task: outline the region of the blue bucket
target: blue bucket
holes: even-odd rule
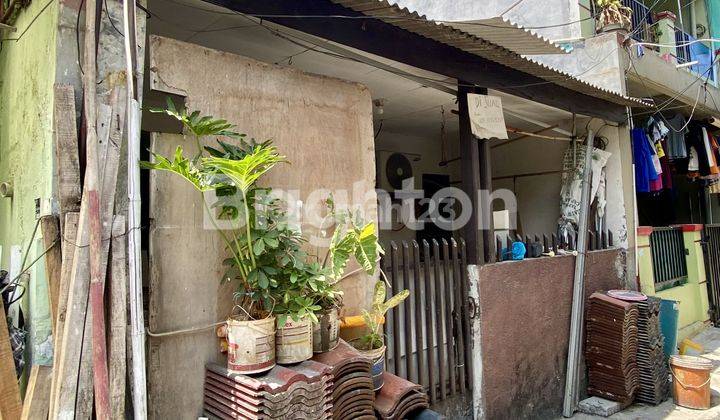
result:
[[[659,313],[661,331],[664,337],[664,353],[667,361],[671,355],[677,354],[678,323],[679,315],[679,301],[661,299],[660,314]]]

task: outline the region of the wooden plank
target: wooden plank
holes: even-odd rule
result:
[[[111,96],[111,107],[103,104],[98,104],[97,126],[99,155],[103,163],[100,180],[101,222],[101,234],[102,240],[100,246],[101,270],[98,281],[104,292],[104,286],[113,221],[112,221],[119,163],[125,113],[123,89],[115,88]],[[80,365],[75,418],[86,419],[91,418],[96,385],[94,378],[95,371],[94,362],[95,358],[94,354],[95,346],[93,340],[95,328],[94,308],[88,308],[85,319],[82,351]],[[104,311],[99,312],[103,314],[102,319],[104,325]]]
[[[22,405],[11,347],[5,314],[5,310],[0,310],[0,419],[5,419],[12,420],[20,417],[22,409]]]
[[[125,419],[126,359],[127,327],[127,282],[126,235],[126,225],[124,216],[116,216],[112,229],[110,276],[109,282],[110,304],[109,317],[110,321],[109,336],[109,364],[110,388],[111,418],[117,420]]]
[[[75,253],[75,244],[77,240],[79,216],[79,212],[70,212],[65,215],[64,231],[62,245],[62,259],[61,276],[58,297],[58,307],[57,316],[54,322],[54,330],[53,334],[54,340],[54,361],[56,361],[53,368],[54,373],[52,379],[50,399],[50,413],[55,413],[54,408],[54,403],[58,387],[57,361],[61,360],[60,351],[62,347],[62,333],[64,326],[66,315],[68,299],[69,286],[73,265],[73,260]]]
[[[54,129],[54,139],[55,165],[58,199],[60,211],[60,224],[64,224],[65,216],[68,212],[76,212],[80,211],[81,190],[76,113],[74,90],[73,86],[69,85],[55,84],[54,89],[54,115],[53,119]]]
[[[43,239],[44,249],[48,251],[45,255],[45,269],[48,286],[52,326],[54,327],[58,311],[59,296],[59,292],[61,280],[62,264],[61,242],[59,233],[60,229],[58,217],[53,215],[42,216],[40,222],[40,226]]]
[[[46,419],[48,415],[50,399],[50,392],[52,369],[50,366],[33,365],[31,369],[26,390],[22,411],[21,420],[29,420]]]

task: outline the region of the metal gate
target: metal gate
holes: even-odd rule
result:
[[[391,242],[389,251],[382,264],[392,287],[392,295],[406,288],[411,293],[404,303],[389,313],[386,324],[388,351],[388,371],[422,385],[428,393],[432,404],[470,390],[472,386],[472,365],[470,323],[468,305],[468,280],[465,242],[461,239],[457,243],[454,239],[437,241],[433,239],[429,242],[424,239],[420,245],[415,241]]]
[[[703,243],[704,256],[705,261],[708,292],[712,322],[717,326],[720,321],[720,224],[709,224],[704,226]]]

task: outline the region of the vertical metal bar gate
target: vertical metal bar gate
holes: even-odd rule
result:
[[[704,226],[703,242],[703,246],[706,268],[706,274],[711,315],[712,322],[717,326],[720,321],[720,224],[708,224]]]

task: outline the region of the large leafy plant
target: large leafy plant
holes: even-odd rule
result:
[[[229,261],[230,269],[225,277],[229,279],[239,278],[241,286],[236,295],[236,300],[250,317],[262,316],[271,310],[275,300],[271,288],[278,286],[275,277],[278,271],[276,259],[278,255],[294,253],[299,247],[299,236],[278,224],[256,224],[255,200],[266,196],[256,185],[257,181],[277,164],[287,161],[269,141],[257,144],[254,140],[246,141],[245,136],[234,131],[234,126],[221,119],[216,119],[211,116],[203,116],[197,111],[188,114],[186,110],[177,110],[169,98],[168,109],[151,111],[164,112],[182,122],[187,131],[196,138],[199,154],[190,160],[184,155],[182,146],[178,146],[172,160],[152,152],[153,162],[140,162],[144,168],[171,172],[183,178],[201,192],[215,191],[217,200],[212,207],[220,207],[220,215],[235,223],[231,231],[227,232],[220,229],[204,198],[205,208],[231,254]],[[203,156],[202,137],[221,136],[234,138],[239,141],[239,147],[218,140],[221,149],[207,148],[208,156]]]
[[[358,339],[360,349],[365,350],[371,350],[381,348],[384,344],[384,337],[382,333],[381,324],[386,313],[391,309],[397,306],[408,297],[410,291],[404,290],[398,293],[385,302],[387,290],[384,280],[378,280],[375,285],[373,303],[370,311],[364,310],[362,315],[365,322],[367,332]]]

